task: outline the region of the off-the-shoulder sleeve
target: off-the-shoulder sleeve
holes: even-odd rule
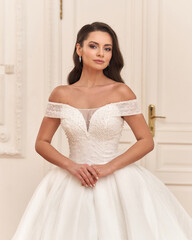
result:
[[[50,100],[47,104],[46,110],[45,111],[45,115],[44,115],[45,117],[58,118],[62,118],[63,116],[63,105],[60,103],[50,102]]]
[[[134,115],[142,113],[137,99],[134,99],[130,100],[124,101],[117,103],[118,109],[119,110],[115,113],[113,113],[117,116],[127,116]]]

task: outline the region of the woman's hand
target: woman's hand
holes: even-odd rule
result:
[[[90,186],[91,187],[95,186],[95,182],[96,183],[98,179],[98,175],[94,168],[87,164],[80,164],[73,162],[71,162],[67,169],[69,172],[80,180],[82,184],[82,186],[86,186],[86,187]]]
[[[110,163],[105,163],[107,164],[97,164],[99,165],[95,164],[91,165],[91,166],[96,172],[99,178],[102,177],[112,174],[114,171]]]

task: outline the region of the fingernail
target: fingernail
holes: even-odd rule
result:
[[[96,179],[99,179],[97,176]]]
[[[95,184],[93,184],[94,186],[95,188]]]
[[[85,186],[88,187],[88,185]]]

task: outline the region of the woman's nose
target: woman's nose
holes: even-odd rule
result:
[[[98,49],[97,55],[99,56],[103,56],[104,54],[103,49],[99,48]]]

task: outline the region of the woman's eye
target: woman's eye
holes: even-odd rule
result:
[[[89,45],[91,49],[92,48],[95,48],[97,46],[93,45]]]
[[[111,51],[111,48],[105,48],[105,50],[110,51]]]

